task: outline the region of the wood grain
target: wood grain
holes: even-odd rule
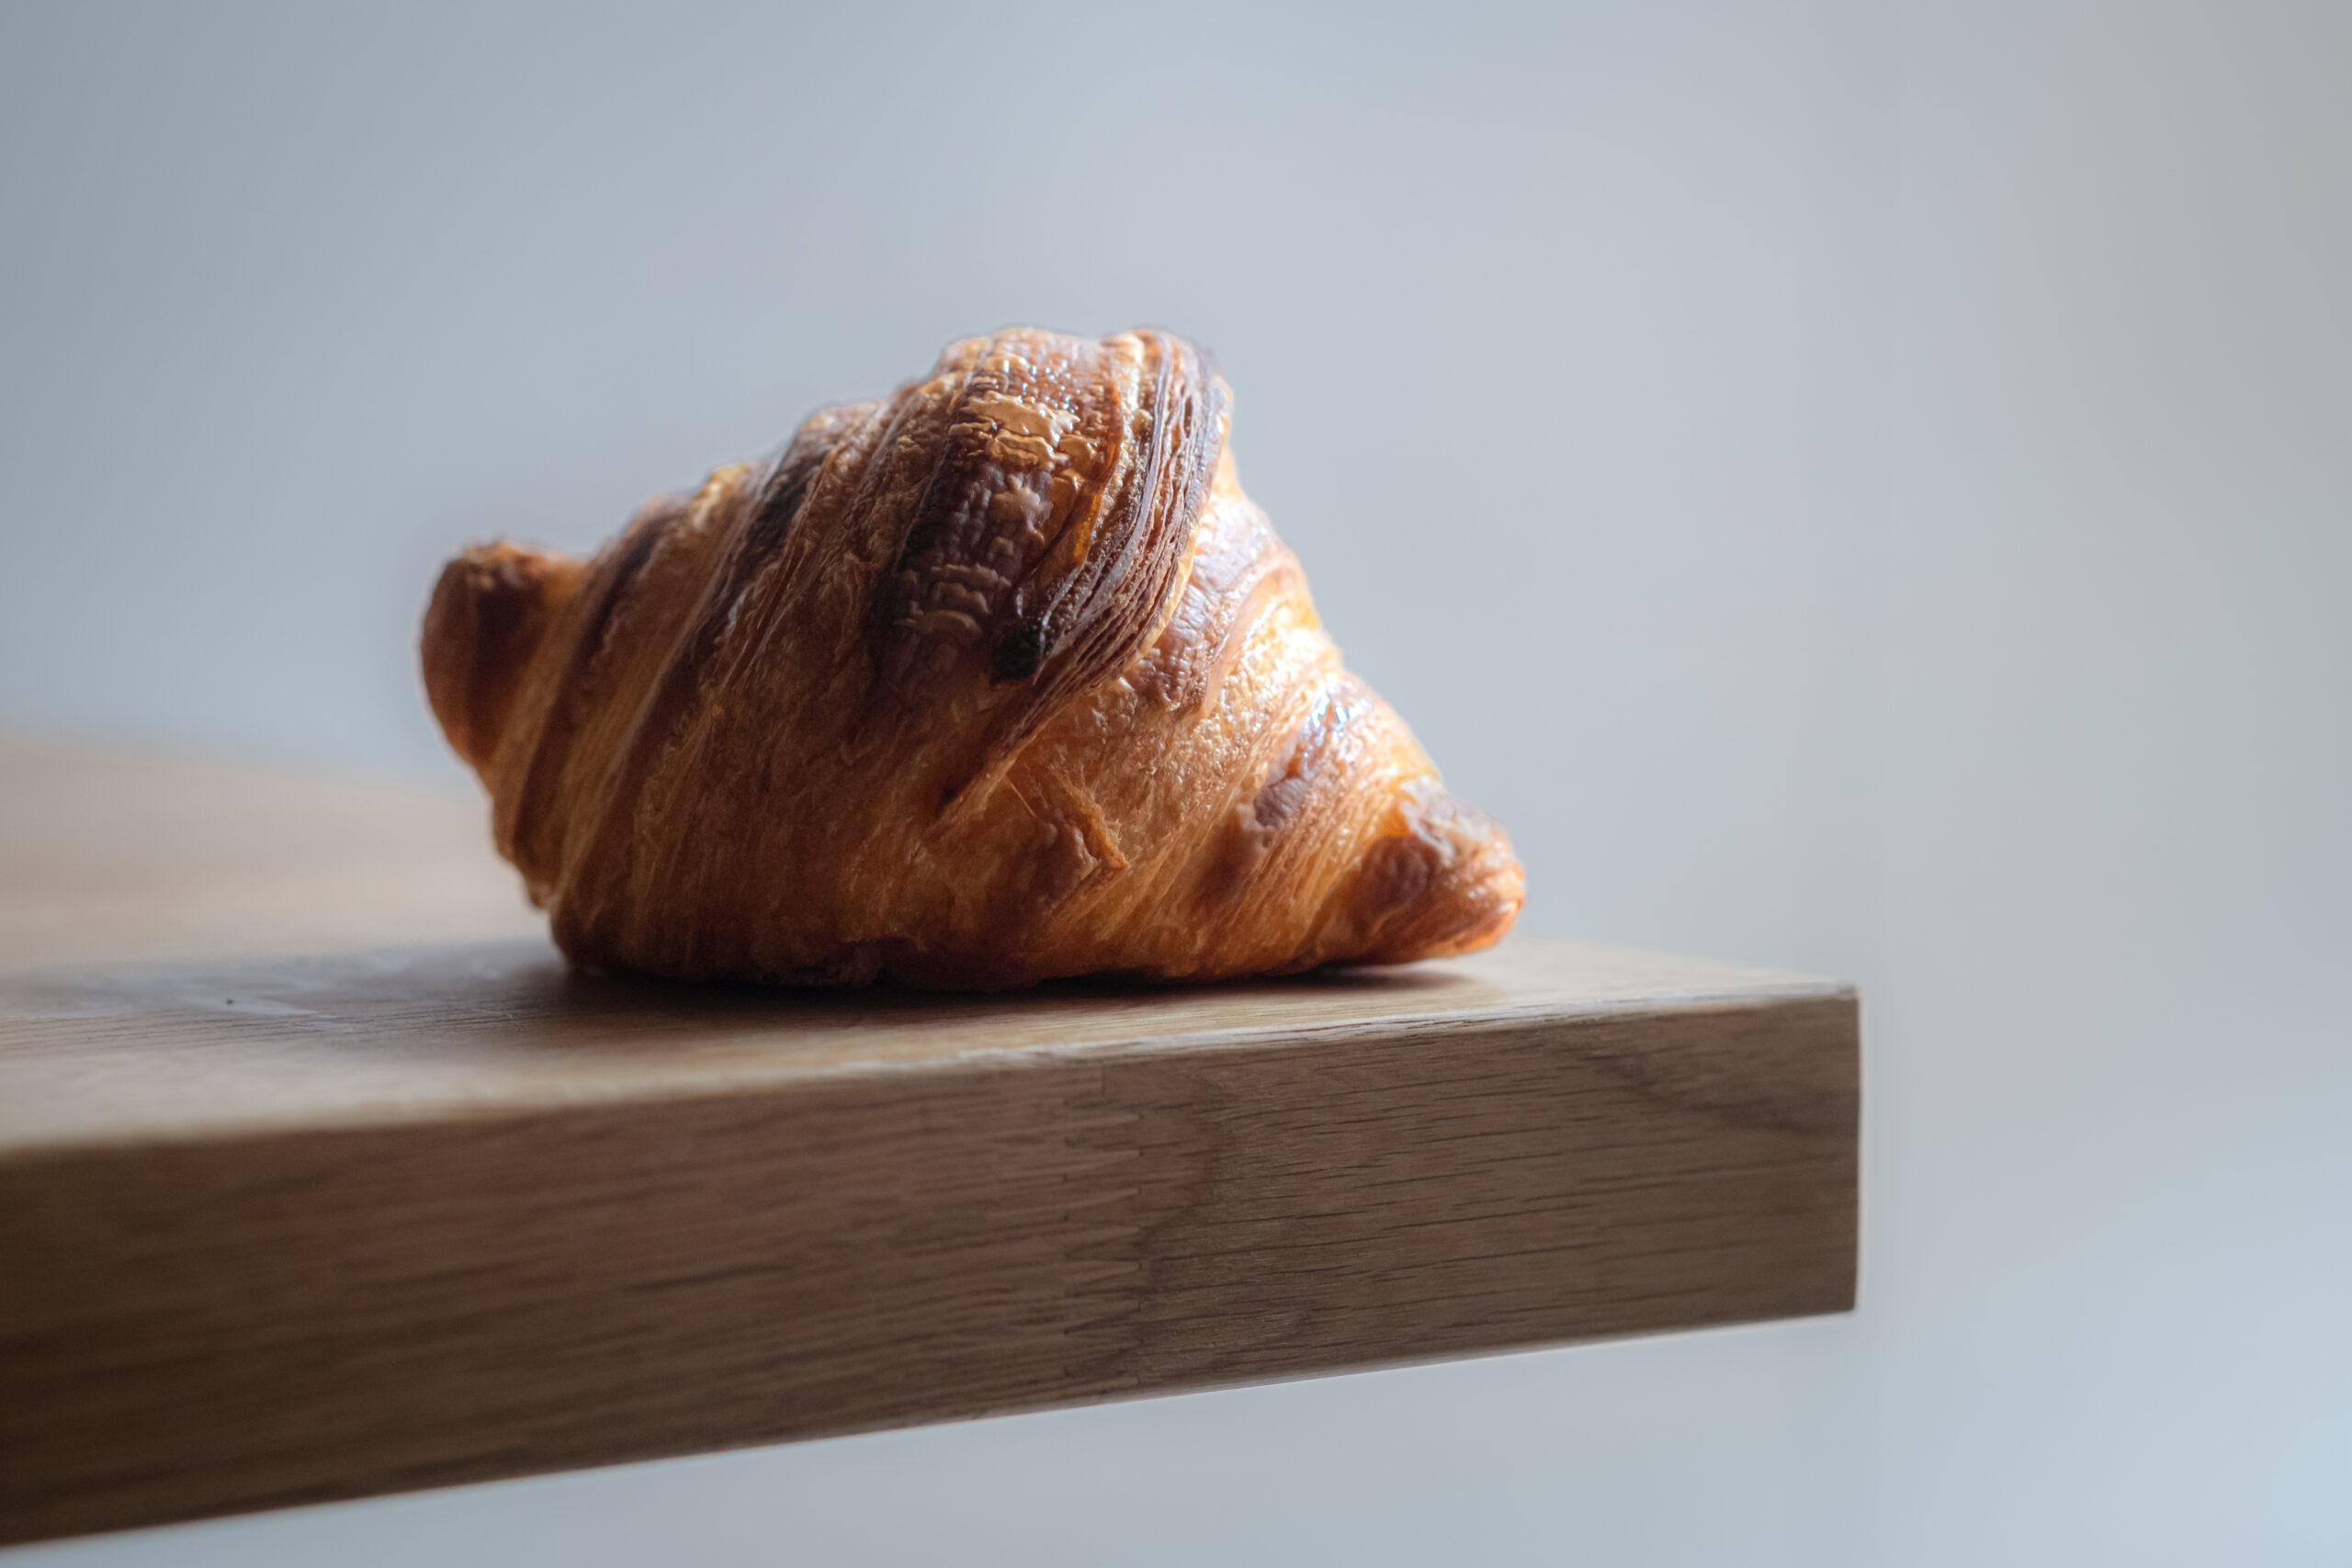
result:
[[[230,774],[21,747],[0,751],[0,795],[15,807],[79,770],[190,790],[207,833],[277,843],[273,812],[300,845],[254,853],[223,907],[199,874],[140,883],[135,864],[76,907],[70,810],[17,836],[49,844],[48,908],[97,912],[40,923],[19,890],[0,895],[0,934],[38,926],[33,953],[0,952],[0,1540],[16,1540],[778,1439],[1683,1326],[1845,1310],[1854,1296],[1858,1053],[1855,997],[1838,984],[1741,965],[1521,938],[1466,961],[1184,991],[1074,985],[992,998],[697,988],[568,975],[541,939],[499,935],[478,823],[424,829],[445,806],[390,793],[268,780],[249,816]],[[320,829],[339,818],[352,841],[414,839],[390,870]],[[416,871],[437,863],[450,877],[443,941]],[[298,911],[306,887],[320,914],[251,935],[253,910]]]

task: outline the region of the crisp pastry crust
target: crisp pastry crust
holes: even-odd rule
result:
[[[1522,874],[1499,827],[1451,795],[1397,715],[1347,671],[1317,620],[1298,563],[1238,486],[1226,440],[1229,393],[1204,354],[1173,335],[1144,331],[1097,341],[1018,329],[951,345],[930,375],[879,400],[819,412],[770,459],[718,469],[695,494],[656,501],[590,561],[503,542],[472,547],[446,567],[424,620],[424,679],[444,732],[491,792],[494,836],[574,964],[682,976],[998,987],[1102,971],[1192,980],[1458,953],[1498,940],[1522,903]]]

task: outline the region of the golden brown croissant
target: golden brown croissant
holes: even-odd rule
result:
[[[501,542],[470,549],[445,568],[423,625],[424,679],[444,732],[492,795],[494,834],[573,963],[676,976],[1001,987],[1102,971],[1193,980],[1463,953],[1497,941],[1522,903],[1522,874],[1499,827],[1442,792],[1433,767],[1393,710],[1347,671],[1318,623],[1297,562],[1238,486],[1226,445],[1228,390],[1201,352],[1175,336],[1145,331],[1098,341],[1021,329],[952,345],[929,377],[877,401],[819,412],[769,460],[718,469],[695,495],[654,502],[591,561]]]

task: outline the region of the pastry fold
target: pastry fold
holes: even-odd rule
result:
[[[1297,561],[1238,485],[1227,443],[1229,392],[1205,355],[1174,335],[1145,331],[1096,340],[1018,329],[951,345],[930,374],[879,400],[820,411],[771,458],[717,469],[695,493],[652,502],[591,560],[499,541],[447,563],[424,618],[423,672],[435,717],[492,795],[493,834],[573,964],[678,976],[1000,987],[1101,972],[1194,980],[1457,953],[1496,942],[1522,903],[1522,874],[1499,827],[1452,796],[1395,711],[1350,672],[1320,626]]]

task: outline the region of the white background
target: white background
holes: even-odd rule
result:
[[[1459,792],[1510,825],[1532,873],[1531,927],[1784,964],[1855,978],[1867,1000],[1865,1281],[1852,1318],[1665,1338],[745,1453],[28,1550],[8,1566],[334,1562],[2312,1564],[2352,1561],[2352,6],[2267,5],[1625,6],[1487,10],[968,5],[940,8],[11,6],[0,11],[0,724],[461,785],[416,692],[413,620],[440,558],[492,532],[588,547],[648,495],[778,443],[812,405],[886,390],[955,337],[1020,321],[1096,333],[1159,322],[1214,347],[1236,389],[1240,472],[1300,553],[1350,659],[1411,719]]]

